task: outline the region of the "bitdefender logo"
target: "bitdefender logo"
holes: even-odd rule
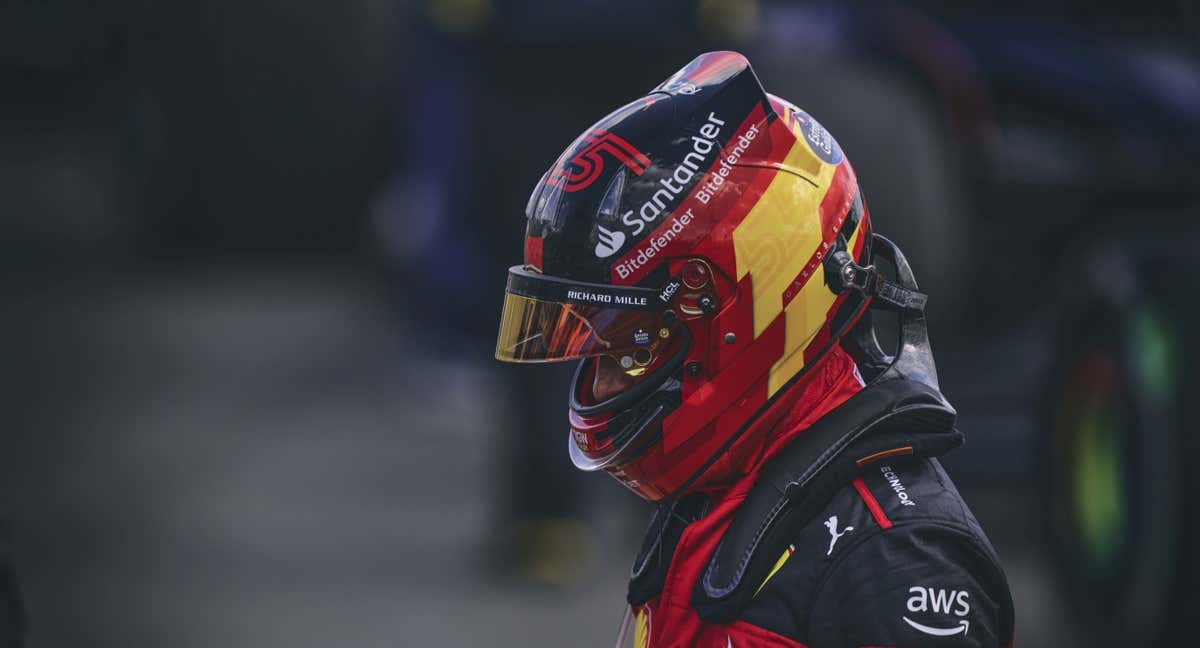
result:
[[[606,258],[618,252],[625,243],[626,238],[624,232],[610,230],[601,225],[597,225],[598,241],[594,250],[596,256],[600,258]]]
[[[559,164],[546,180],[547,185],[561,188],[567,192],[576,192],[591,186],[601,174],[604,168],[603,152],[608,154],[626,166],[636,175],[641,175],[651,164],[650,159],[622,137],[602,129],[597,129],[584,135],[584,140],[588,143],[586,147],[570,159],[569,164]]]

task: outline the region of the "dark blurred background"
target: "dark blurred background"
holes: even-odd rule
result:
[[[182,646],[610,645],[622,612],[624,583],[648,508],[609,480],[571,473],[565,451],[563,368],[503,368],[490,358],[506,267],[518,260],[527,192],[568,142],[606,112],[647,91],[705,49],[736,49],[748,55],[767,88],[807,109],[834,133],[856,167],[878,229],[902,244],[931,298],[932,333],[945,391],[958,408],[968,444],[945,461],[1005,560],[1016,604],[1020,647],[1181,645],[1182,627],[1200,603],[1196,498],[1186,477],[1197,443],[1191,374],[1200,272],[1190,259],[1200,239],[1200,15],[1190,2],[959,3],[567,0],[371,0],[213,3],[10,0],[0,6],[0,403],[5,441],[0,486],[8,556],[23,588],[31,646]]]

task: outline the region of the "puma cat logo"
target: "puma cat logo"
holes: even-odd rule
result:
[[[829,547],[827,551],[827,556],[831,554],[837,541],[844,535],[854,530],[854,527],[850,526],[845,527],[841,532],[837,531],[838,518],[835,514],[823,523],[828,529],[831,536]]]

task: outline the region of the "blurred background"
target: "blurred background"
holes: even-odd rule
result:
[[[621,620],[625,579],[650,508],[607,479],[573,474],[565,452],[565,368],[506,368],[490,359],[506,268],[519,260],[524,202],[537,179],[573,137],[610,110],[644,93],[705,49],[736,49],[748,55],[767,88],[805,108],[833,132],[856,167],[878,229],[902,244],[931,298],[931,330],[945,392],[958,408],[968,444],[944,460],[1004,559],[1015,599],[1020,647],[1181,645],[1182,628],[1200,603],[1200,517],[1188,475],[1198,445],[1192,385],[1200,276],[1191,253],[1200,243],[1200,15],[1192,3],[895,2],[395,0],[193,2],[13,0],[0,4],[0,415],[4,427],[0,500],[9,531],[0,544],[24,592],[29,646],[610,646]]]

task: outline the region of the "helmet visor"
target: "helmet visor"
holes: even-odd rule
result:
[[[552,362],[609,354],[628,370],[649,364],[655,355],[654,349],[672,334],[663,317],[667,304],[656,289],[585,283],[542,275],[519,266],[510,268],[495,355],[498,360],[510,362]]]

